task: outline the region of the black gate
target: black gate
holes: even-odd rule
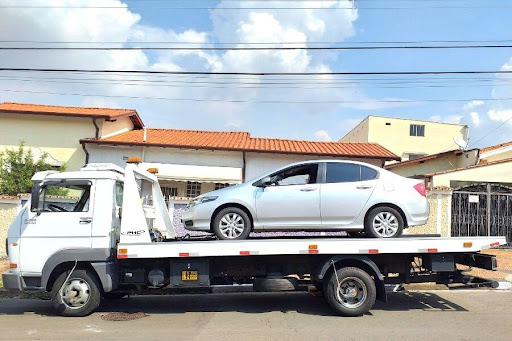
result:
[[[480,184],[462,187],[454,191],[452,197],[452,217],[451,236],[507,236],[509,245],[512,245],[512,188],[500,185],[488,184]]]

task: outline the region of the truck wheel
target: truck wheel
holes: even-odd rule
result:
[[[393,238],[401,236],[404,228],[404,222],[400,213],[396,210],[390,207],[381,206],[383,207],[377,207],[371,210],[366,217],[365,222],[365,233],[372,238]]]
[[[66,316],[72,316],[76,317],[87,316],[96,310],[100,303],[101,299],[100,285],[95,274],[88,270],[82,269],[76,269],[67,280],[70,271],[64,272],[58,277],[53,286],[51,297],[52,297],[52,304],[59,314]],[[67,279],[66,283],[63,282]]]
[[[222,240],[239,240],[246,239],[249,235],[252,228],[251,221],[246,212],[239,208],[233,207],[229,207],[222,210],[215,216],[212,229],[217,237]]]
[[[324,296],[332,308],[342,316],[359,316],[368,312],[374,305],[376,298],[376,288],[375,283],[368,273],[359,268],[353,267],[345,267],[331,273],[330,278],[324,281]]]
[[[295,278],[255,278],[253,282],[253,290],[259,292],[268,292],[289,291],[293,291],[297,290],[298,286],[298,280]]]

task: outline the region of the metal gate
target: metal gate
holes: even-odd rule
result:
[[[490,184],[479,184],[462,187],[454,191],[452,196],[451,231],[451,236],[507,236],[508,245],[512,246],[512,188],[500,185]]]

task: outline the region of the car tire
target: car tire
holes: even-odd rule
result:
[[[381,206],[373,209],[368,213],[365,219],[365,230],[366,235],[372,238],[394,238],[399,237],[402,235],[405,224],[401,214],[394,208],[386,206]]]
[[[252,229],[252,223],[247,213],[242,209],[235,207],[230,207],[222,209],[214,218],[212,229],[217,238],[223,240],[240,240],[247,239]]]
[[[324,288],[323,293],[325,298],[331,307],[340,315],[349,317],[360,316],[368,312],[374,306],[376,299],[376,288],[375,283],[368,273],[361,269],[356,267],[347,267],[336,270],[336,272],[332,271],[329,277],[324,282]]]
[[[98,307],[101,301],[101,287],[96,275],[89,270],[81,269],[75,269],[72,273],[68,280],[69,270],[59,276],[53,284],[51,296],[52,304],[55,310],[62,316],[77,317],[87,316],[94,312]],[[77,295],[71,298],[70,294]],[[82,297],[83,301],[78,300]],[[67,279],[66,285],[63,285]]]

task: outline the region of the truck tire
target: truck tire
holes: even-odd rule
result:
[[[247,239],[252,229],[252,224],[250,219],[246,212],[239,208],[235,207],[228,207],[221,210],[214,218],[212,229],[217,238],[223,240],[240,240]]]
[[[366,313],[372,308],[375,303],[376,297],[376,288],[375,283],[368,273],[361,269],[356,267],[345,267],[332,272],[329,278],[324,281],[324,287],[323,294],[330,306],[339,314],[343,316],[360,316]]]
[[[253,290],[259,292],[268,292],[289,291],[293,291],[297,290],[298,284],[298,280],[295,278],[255,278],[253,284]]]
[[[58,277],[53,286],[51,295],[52,299],[52,304],[58,313],[63,316],[80,317],[89,315],[97,309],[100,303],[101,299],[100,285],[96,275],[89,270],[81,269],[77,269],[72,272],[71,276],[67,280],[70,270],[63,273]]]
[[[366,235],[372,238],[395,238],[401,236],[404,228],[404,221],[401,214],[396,209],[385,206],[381,206],[373,209],[368,213],[365,219],[365,231]]]

